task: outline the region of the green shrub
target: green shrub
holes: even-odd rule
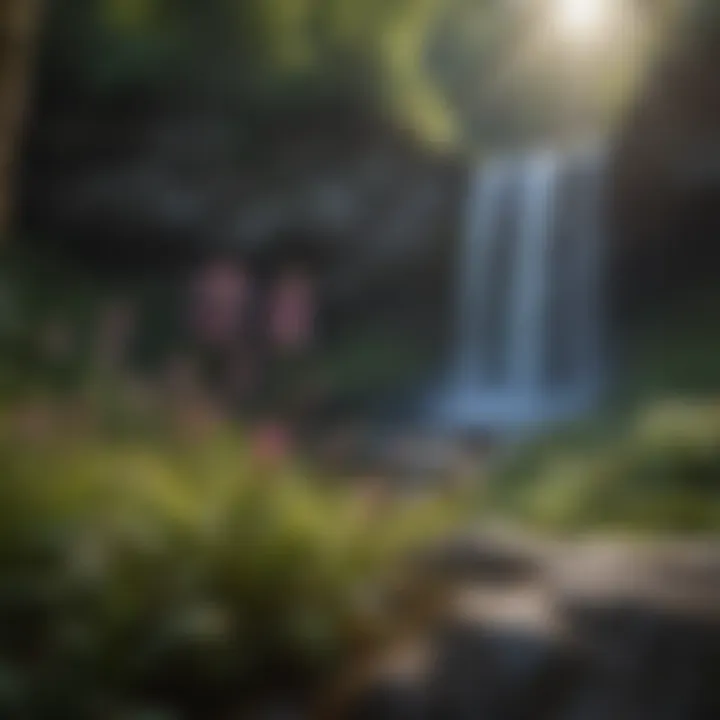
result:
[[[271,684],[288,691],[312,687],[356,647],[379,634],[387,621],[380,599],[400,556],[444,527],[452,512],[435,501],[397,502],[369,488],[358,492],[320,481],[293,464],[261,462],[237,435],[221,425],[194,441],[172,432],[158,420],[138,432],[114,433],[101,416],[77,424],[69,409],[39,400],[21,411],[6,412],[0,428],[0,713],[4,717],[134,717],[132,708],[152,708],[170,713],[169,717],[210,717]]]
[[[679,532],[712,532],[720,530],[720,403],[716,401],[678,401],[655,402],[617,427],[614,433],[581,442],[544,446],[526,451],[532,462],[521,456],[494,478],[490,496],[501,512],[543,528],[579,531],[599,529],[626,531]]]

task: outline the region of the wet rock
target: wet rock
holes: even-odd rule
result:
[[[423,699],[417,717],[447,720],[708,720],[720,717],[720,617],[713,579],[719,557],[714,546],[616,543],[586,544],[551,544],[532,551],[531,541],[504,542],[487,533],[481,539],[468,537],[459,546],[462,571],[448,604],[445,623],[431,636],[432,660],[427,676],[413,679],[412,696]],[[691,578],[682,595],[671,591],[681,577]],[[454,558],[445,547],[436,557],[450,566]]]

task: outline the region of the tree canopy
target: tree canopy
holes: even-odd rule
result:
[[[430,139],[451,139],[475,147],[484,143],[514,143],[540,135],[545,137],[607,123],[631,92],[660,37],[679,27],[678,14],[690,5],[673,0],[637,0],[633,3],[605,0],[607,25],[594,38],[562,38],[555,22],[561,0],[202,0],[59,0],[49,24],[48,65],[66,81],[95,92],[113,92],[120,88],[143,88],[162,93],[190,92],[258,105],[299,102],[300,98],[340,91],[373,96],[402,117],[407,124]],[[703,12],[712,12],[713,2],[697,3]]]

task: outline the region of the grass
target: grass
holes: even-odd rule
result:
[[[720,531],[720,337],[717,332],[720,303],[715,295],[705,293],[658,314],[657,321],[630,335],[627,343],[625,369],[605,407],[590,421],[562,429],[519,450],[491,477],[484,501],[491,510],[528,525],[554,532],[704,533]]]

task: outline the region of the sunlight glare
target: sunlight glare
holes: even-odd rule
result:
[[[606,0],[556,0],[557,4],[556,10],[558,23],[564,34],[577,39],[586,39],[601,31],[605,21],[607,7]]]

